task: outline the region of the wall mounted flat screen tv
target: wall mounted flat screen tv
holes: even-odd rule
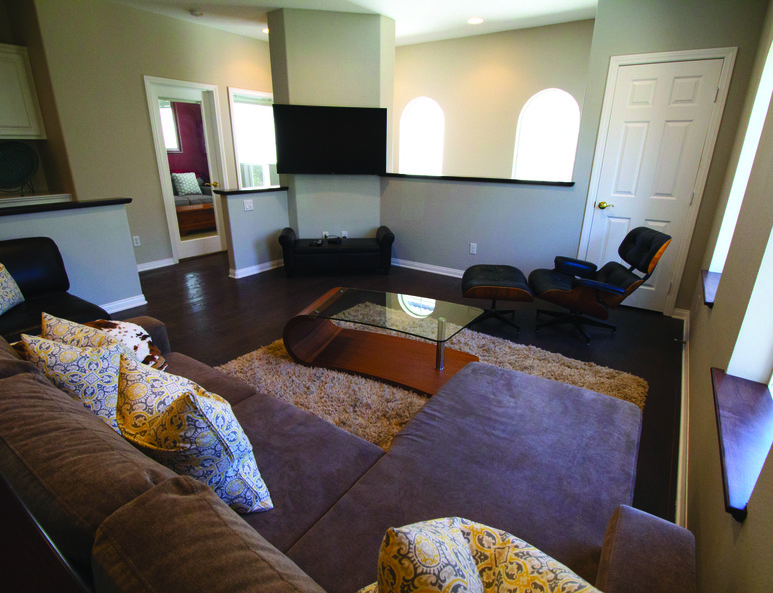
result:
[[[273,104],[277,157],[277,172],[289,174],[360,174],[378,175],[386,173],[387,113],[385,108],[364,108]]]

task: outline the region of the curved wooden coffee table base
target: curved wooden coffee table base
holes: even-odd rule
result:
[[[378,379],[396,385],[406,387],[431,396],[435,394],[445,382],[469,362],[477,361],[478,357],[468,353],[450,349],[445,349],[445,363],[442,371],[435,368],[437,349],[436,343],[424,342],[402,337],[366,331],[341,328],[328,320],[315,317],[308,317],[303,313],[314,308],[312,306],[288,322],[285,327],[283,337],[285,347],[294,360],[302,364],[344,371]]]

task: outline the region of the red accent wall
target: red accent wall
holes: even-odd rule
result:
[[[170,172],[194,172],[206,182],[210,181],[200,105],[195,103],[172,102],[172,107],[177,121],[180,144],[182,152],[167,152]]]

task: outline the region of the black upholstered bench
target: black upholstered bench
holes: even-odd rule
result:
[[[288,277],[297,272],[307,271],[316,272],[374,269],[388,275],[391,264],[391,250],[394,239],[394,235],[388,227],[382,226],[377,229],[376,238],[352,238],[338,239],[334,242],[328,239],[298,239],[294,230],[289,227],[284,228],[278,238],[282,247],[285,271]]]
[[[462,284],[463,297],[468,298],[490,299],[492,301],[491,308],[487,310],[476,319],[474,323],[493,317],[509,324],[519,331],[519,326],[509,319],[505,318],[503,314],[514,315],[512,310],[502,311],[496,310],[496,300],[533,302],[533,295],[526,278],[520,269],[506,265],[499,265],[479,264],[469,268],[463,273]]]

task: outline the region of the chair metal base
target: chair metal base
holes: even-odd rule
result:
[[[520,327],[512,321],[504,316],[509,314],[514,317],[514,310],[509,310],[501,311],[496,309],[496,300],[492,300],[491,308],[486,310],[468,325],[469,328],[472,325],[490,318],[495,318],[502,322],[506,323],[515,328],[517,332],[520,332]]]
[[[572,324],[585,338],[586,344],[590,344],[590,336],[582,326],[586,325],[611,329],[612,334],[616,334],[617,326],[603,321],[587,317],[576,311],[572,311],[568,313],[541,309],[537,309],[537,320],[543,314],[555,318],[541,323],[537,322],[536,331],[538,334],[541,327],[557,325]]]

